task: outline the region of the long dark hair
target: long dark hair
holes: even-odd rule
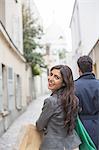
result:
[[[78,109],[77,98],[74,93],[74,84],[72,71],[68,66],[64,65],[58,65],[53,67],[52,66],[51,71],[54,69],[59,69],[61,74],[63,78],[63,84],[64,84],[62,88],[63,88],[63,91],[61,95],[61,100],[63,107],[63,108],[65,112],[65,118],[64,123],[67,128],[67,132],[68,134],[72,133],[73,130],[75,126],[75,121]]]

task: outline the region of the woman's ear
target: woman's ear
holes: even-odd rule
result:
[[[83,74],[80,69],[79,67],[78,69],[80,77],[82,74]]]

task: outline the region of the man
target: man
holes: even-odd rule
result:
[[[81,56],[77,61],[79,72],[80,77],[75,81],[75,91],[76,95],[79,99],[79,103],[80,109],[79,115],[82,122],[89,134],[97,148],[97,150],[99,150],[99,80],[96,79],[94,74],[92,73],[93,69],[93,63],[92,59],[88,56]]]

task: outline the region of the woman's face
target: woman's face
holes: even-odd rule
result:
[[[59,69],[52,69],[54,70],[50,71],[48,78],[48,89],[52,91],[53,92],[61,88],[63,84],[63,79]]]

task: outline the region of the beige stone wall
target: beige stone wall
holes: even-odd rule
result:
[[[26,64],[25,68],[26,70],[26,86],[25,84],[26,89],[26,93],[27,97],[26,95],[27,100],[27,104],[31,102],[33,99],[33,83],[32,79],[33,81],[32,76],[32,71],[30,65]]]
[[[93,60],[94,66],[94,72],[96,76],[96,78],[98,78],[99,80],[99,43],[98,41],[92,50],[89,55]]]
[[[5,0],[5,3],[1,4],[4,6],[5,10],[5,12],[3,18],[5,18],[5,22],[3,24],[5,27],[10,37],[14,43],[20,51],[22,54],[23,52],[23,40],[22,35],[23,37],[22,29],[23,31],[22,26],[22,9],[21,0],[18,0],[17,4],[15,0]]]
[[[8,42],[7,44],[5,39],[0,36],[0,63],[4,64],[5,66],[10,67],[13,69],[14,73],[19,74],[22,79],[22,104],[25,105],[26,105],[26,91],[24,90],[26,90],[25,86],[26,88],[26,73],[25,66],[25,62],[19,58],[19,57],[13,50],[9,45]]]
[[[28,101],[32,100],[32,96],[31,92],[32,90],[30,87],[30,84],[29,79],[32,79],[31,69],[29,65],[27,70],[26,66],[26,62],[24,58],[21,54],[14,46],[9,39],[5,31],[1,31],[2,29],[1,27],[0,29],[0,67],[1,71],[0,78],[0,85],[1,83],[0,90],[0,103],[2,103],[0,109],[2,109],[2,111],[0,114],[1,119],[0,122],[0,135],[4,132],[15,119],[16,117],[20,115],[27,106]],[[13,71],[12,73],[13,77],[12,83],[10,88],[9,81],[8,75],[9,77],[8,71],[10,67]],[[11,94],[9,96],[8,91],[13,92],[11,97],[10,98]],[[4,87],[5,85],[5,88],[2,88],[2,82]],[[19,111],[20,110],[22,111]],[[30,90],[31,89],[31,91]]]
[[[96,62],[96,69],[97,77],[99,80],[99,41],[95,50]]]

